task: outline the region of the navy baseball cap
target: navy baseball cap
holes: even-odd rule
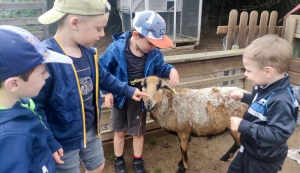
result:
[[[67,56],[63,55],[47,49],[37,38],[27,31],[21,28],[13,26],[7,25],[0,25],[0,81],[13,77],[17,76],[29,71],[42,64],[47,63],[62,63],[71,64],[73,63],[72,59]]]

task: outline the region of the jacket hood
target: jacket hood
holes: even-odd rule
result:
[[[24,116],[27,116],[25,115],[24,114],[24,108],[21,106],[19,101],[17,101],[13,106],[12,108],[6,109],[0,109],[0,124],[3,124],[9,121],[12,121],[14,119],[20,118]]]
[[[120,32],[122,33],[118,33],[113,35],[112,36],[113,41],[121,40],[125,40],[124,41],[130,38],[132,34],[131,32]]]

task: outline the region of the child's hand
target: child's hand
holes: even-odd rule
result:
[[[63,155],[63,150],[61,147],[60,149],[52,154],[52,155],[54,159],[57,164],[64,164],[64,161],[61,160],[61,158]]]
[[[236,131],[238,131],[239,126],[242,120],[241,118],[232,116],[233,117],[230,117],[231,130]]]
[[[143,96],[150,96],[148,94],[141,92],[137,87],[132,97],[132,99],[136,101],[140,101]]]
[[[244,94],[242,91],[235,91],[231,93],[230,97],[234,99],[235,101],[239,101],[243,98]]]
[[[114,103],[114,99],[112,93],[109,93],[105,95],[105,104],[107,108],[111,109]]]
[[[172,87],[172,88],[179,84],[179,75],[176,69],[172,68],[169,75],[170,80],[169,83],[170,87]]]

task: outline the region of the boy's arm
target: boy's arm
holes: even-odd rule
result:
[[[257,124],[244,120],[242,120],[238,129],[239,132],[244,133],[250,136],[255,139],[260,146],[264,147],[273,146],[277,144],[281,144],[287,141],[287,139],[291,136],[294,131],[296,125],[295,120],[293,116],[293,112],[296,109],[292,107],[294,106],[286,100],[281,99],[272,102],[268,104],[267,125],[261,125]]]
[[[29,172],[29,166],[32,159],[32,142],[29,137],[25,134],[15,134],[17,133],[9,135],[4,135],[0,136],[0,147],[1,145],[0,154],[0,172],[2,173],[15,172]]]
[[[173,65],[169,64],[166,63],[163,58],[163,55],[160,50],[157,49],[156,52],[156,56],[159,56],[157,57],[156,57],[154,61],[155,69],[154,68],[155,72],[155,75],[160,77],[163,78],[169,78],[169,75],[172,68],[176,68]]]
[[[244,93],[244,95],[242,99],[241,98],[241,102],[245,103],[249,105],[253,102],[252,101],[253,98],[251,93]]]
[[[115,95],[125,96],[128,98],[132,98],[135,92],[136,88],[129,86],[128,86],[126,82],[122,82],[114,76],[105,70],[100,67],[99,66],[100,82],[100,88],[110,93],[117,94]]]
[[[47,141],[52,153],[53,153],[59,150],[59,149],[63,147],[55,140],[52,132],[47,121],[47,115],[45,111],[44,112],[44,107],[49,99],[52,92],[52,78],[50,74],[50,77],[47,79],[45,84],[41,90],[38,96],[32,98],[36,106],[36,109],[38,113],[42,118],[43,123],[44,123],[47,128]]]

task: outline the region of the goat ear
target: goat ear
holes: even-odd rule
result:
[[[166,89],[170,90],[175,94],[176,94],[175,89],[171,89],[167,83],[163,80],[162,79],[162,84],[164,89]]]

